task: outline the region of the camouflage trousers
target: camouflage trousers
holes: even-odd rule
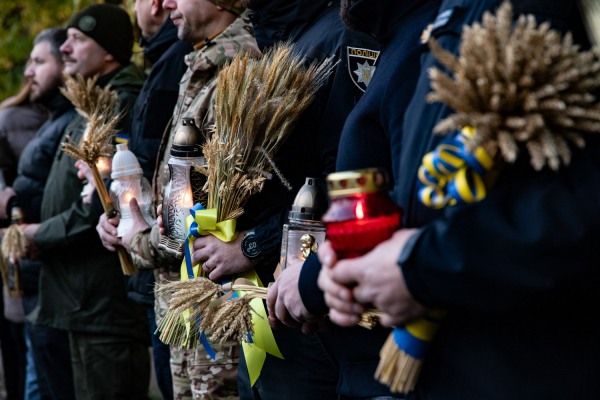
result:
[[[239,400],[237,376],[240,348],[240,344],[230,345],[212,345],[216,353],[215,361],[203,349],[190,350],[182,349],[171,346],[171,369],[173,378],[174,400]]]

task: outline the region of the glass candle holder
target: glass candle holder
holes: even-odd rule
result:
[[[112,163],[112,176],[113,180],[111,184],[110,191],[111,200],[116,210],[120,215],[120,222],[117,228],[117,236],[122,237],[127,234],[133,225],[133,219],[130,207],[130,203],[131,199],[135,198],[145,219],[151,226],[156,222],[152,217],[150,208],[153,202],[152,189],[150,184],[147,179],[143,176],[143,172],[135,155],[127,149],[127,144],[119,144]]]
[[[327,179],[331,205],[322,219],[326,226],[327,237],[340,259],[357,257],[366,253],[382,242],[390,238],[396,230],[401,228],[402,209],[393,202],[388,193],[388,177],[383,169],[366,169],[365,170],[349,171],[330,174]]]
[[[306,182],[298,193],[292,206],[292,210],[288,214],[289,221],[283,227],[282,243],[280,261],[281,269],[284,270],[293,258],[298,258],[304,260],[312,254],[317,252],[319,247],[325,240],[326,234],[324,224],[320,221],[321,217],[327,206],[327,200],[324,192],[321,188],[321,180],[317,178],[306,178]]]
[[[162,220],[166,236],[162,236],[159,245],[159,249],[172,256],[179,259],[183,259],[183,252],[182,247],[185,242],[187,232],[186,219],[190,214],[190,210],[199,200],[199,192],[207,179],[203,175],[194,170],[194,166],[205,165],[206,161],[204,157],[200,146],[202,139],[201,133],[196,126],[193,118],[183,118],[182,124],[175,136],[170,151],[170,157],[168,163],[170,179],[165,189],[162,208]]]

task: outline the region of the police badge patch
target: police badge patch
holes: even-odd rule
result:
[[[364,92],[367,88],[376,70],[376,65],[380,52],[368,49],[357,48],[351,47],[347,47],[348,67],[349,73],[352,80],[359,89]]]

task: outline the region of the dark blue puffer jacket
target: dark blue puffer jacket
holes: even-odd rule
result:
[[[61,135],[75,113],[73,105],[63,96],[59,94],[48,104],[52,116],[39,130],[36,135],[28,144],[21,155],[18,166],[18,175],[13,184],[13,188],[18,195],[11,201],[10,206],[19,206],[24,212],[27,217],[28,222],[35,223],[40,222],[40,206],[45,185]]]
[[[13,184],[13,188],[18,194],[10,200],[9,210],[16,206],[20,207],[24,212],[29,223],[40,223],[40,210],[43,193],[59,142],[63,132],[72,119],[76,112],[72,104],[63,95],[59,94],[47,104],[51,112],[51,117],[39,130],[36,135],[28,144],[21,155],[18,166],[18,175]],[[37,293],[41,263],[37,261],[21,260],[21,283],[25,295]]]

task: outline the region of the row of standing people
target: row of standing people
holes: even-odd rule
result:
[[[451,399],[571,397],[575,389],[578,398],[595,398],[598,389],[581,369],[572,367],[571,359],[585,367],[593,366],[598,347],[589,341],[598,325],[586,318],[574,324],[549,318],[556,301],[575,286],[598,278],[591,271],[592,250],[584,246],[569,254],[579,266],[568,277],[573,284],[559,287],[546,296],[535,288],[545,281],[566,276],[558,264],[542,255],[549,246],[582,246],[598,235],[592,223],[585,225],[585,233],[565,229],[560,220],[546,214],[560,206],[525,212],[509,222],[497,203],[511,203],[511,187],[497,189],[496,199],[450,215],[424,208],[414,198],[415,175],[422,157],[438,144],[431,128],[450,111],[443,106],[427,104],[425,97],[430,88],[426,70],[435,63],[422,33],[435,37],[445,49],[457,53],[462,25],[481,20],[484,11],[497,9],[501,1],[431,0],[396,1],[246,0],[165,0],[152,2],[148,15],[159,16],[144,32],[155,41],[168,27],[189,45],[176,52],[181,57],[189,50],[184,66],[167,52],[157,61],[143,89],[141,73],[130,62],[130,36],[114,28],[118,9],[105,5],[87,8],[70,20],[68,40],[61,46],[67,74],[100,75],[97,85],[109,85],[118,92],[122,109],[131,109],[130,122],[125,118],[120,131],[130,133],[130,146],[153,181],[156,204],[160,204],[167,180],[168,148],[184,117],[192,117],[205,133],[212,123],[217,70],[241,50],[257,55],[280,41],[292,40],[308,63],[333,56],[340,61],[274,161],[295,189],[301,186],[306,176],[323,177],[332,171],[381,166],[391,172],[397,202],[405,209],[405,227],[419,229],[417,239],[388,243],[386,254],[373,254],[391,278],[380,290],[410,298],[392,297],[390,313],[405,305],[440,307],[453,309],[415,391],[408,398]],[[147,385],[147,315],[154,322],[151,311],[129,301],[114,250],[120,245],[128,249],[140,271],[154,271],[157,283],[178,279],[178,262],[159,250],[160,226],[149,227],[139,215],[129,236],[116,238],[117,218],[108,221],[95,197],[88,205],[79,197],[82,187],[76,166],[57,149],[68,133],[76,141],[82,134],[85,120],[74,114],[55,145],[55,158],[45,181],[39,224],[32,224],[24,231],[41,255],[38,303],[30,317],[37,325],[61,330],[63,343],[70,343],[76,398],[144,398]],[[334,325],[323,331],[312,331],[331,306],[333,320],[343,325],[353,325],[352,313],[332,295],[333,279],[315,256],[288,268],[277,279],[267,303],[271,315],[287,325],[273,331],[284,360],[268,355],[258,381],[251,386],[243,353],[237,344],[227,343],[218,348],[215,361],[201,350],[169,349],[175,398],[312,399],[394,398],[387,388],[372,378],[389,329],[340,328]],[[249,201],[238,223],[239,240],[226,244],[207,236],[194,241],[194,257],[215,280],[255,265],[263,283],[271,282],[279,254],[282,224],[295,195],[273,181]],[[573,169],[599,169],[590,159],[544,181],[515,167],[518,184],[527,195],[519,202],[551,201],[552,194],[578,193],[597,198],[598,192],[578,181],[577,193],[568,184]],[[532,13],[562,31],[573,30],[576,43],[588,43],[575,4],[515,0],[515,14]],[[562,237],[546,238],[535,244],[540,260],[527,265],[525,253],[533,249],[523,245],[501,248],[503,243],[519,243],[519,233],[505,227],[507,222],[529,225],[553,220]],[[257,260],[243,255],[240,240],[251,230],[261,253]],[[484,228],[497,246],[483,246],[473,261],[472,235]],[[568,342],[567,355],[550,360],[545,355],[578,331],[582,340]],[[518,277],[543,262],[551,267],[544,276],[524,282]],[[495,267],[502,285],[487,272],[498,253],[507,254]],[[159,321],[168,306],[168,298],[156,298],[156,317]],[[568,211],[570,219],[595,213],[583,207]],[[562,308],[595,296],[584,290]],[[136,279],[140,294],[149,296],[142,272]],[[141,2],[137,0],[138,21],[144,31]],[[597,143],[591,140],[586,153],[597,154]],[[93,46],[103,57],[95,58],[86,53]],[[483,227],[478,211],[490,219]],[[353,49],[368,55],[356,58]],[[406,316],[393,319],[394,324],[403,322]]]

